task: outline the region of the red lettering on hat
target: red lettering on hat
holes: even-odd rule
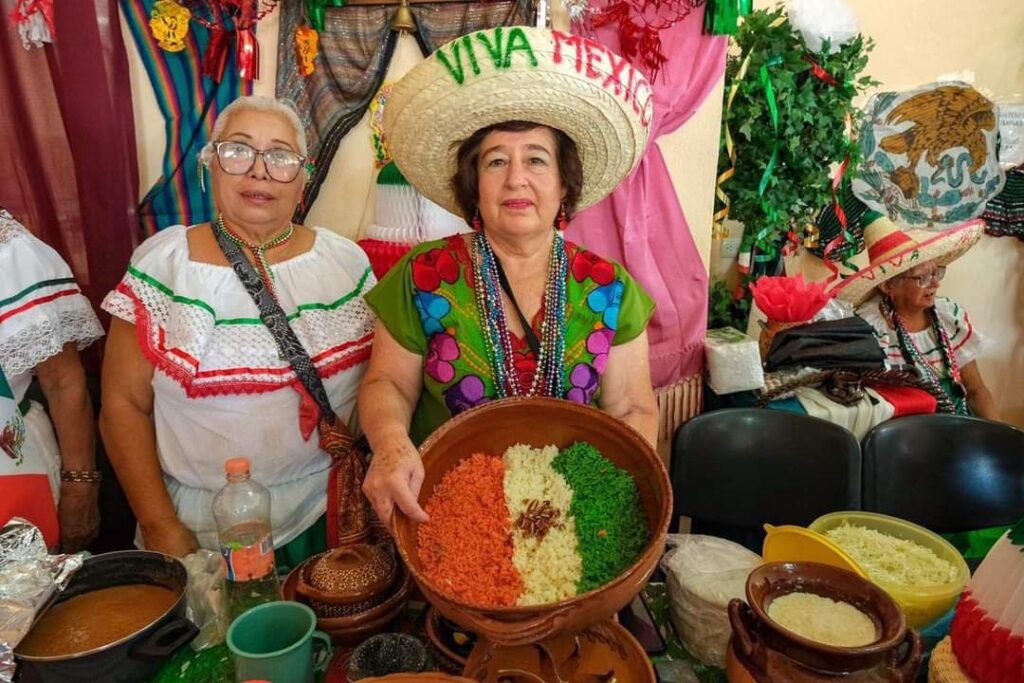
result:
[[[611,72],[604,80],[602,86],[606,89],[610,89],[608,84],[611,84],[615,94],[620,96],[624,84],[621,79],[623,71],[629,64],[628,60],[623,57],[619,57],[617,62],[615,53],[608,51],[607,54],[611,68]]]
[[[575,65],[575,69],[578,73],[583,69],[582,54],[580,47],[582,40],[579,36],[568,35],[559,31],[552,31],[555,41],[555,51],[553,57],[554,63],[559,64],[562,60],[562,46],[563,42],[572,45],[575,49],[576,58]]]
[[[594,64],[600,62],[606,51],[600,46],[588,40],[584,45],[586,56],[586,77],[597,80],[602,74],[594,68]]]

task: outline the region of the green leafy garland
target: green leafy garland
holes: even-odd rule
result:
[[[823,207],[833,202],[831,182],[837,165],[848,159],[845,175],[852,178],[859,163],[859,149],[847,133],[858,128],[861,115],[851,100],[878,82],[863,74],[874,42],[859,35],[829,55],[827,42],[821,53],[813,55],[780,9],[755,11],[747,15],[733,40],[739,52],[729,57],[726,70],[726,109],[723,113],[723,141],[719,161],[719,173],[734,172],[719,185],[730,201],[728,216],[747,226],[740,254],[751,254],[747,282],[774,269],[789,234],[795,240]],[[734,143],[734,159],[730,159],[725,140],[730,132]],[[729,105],[731,90],[736,90]]]

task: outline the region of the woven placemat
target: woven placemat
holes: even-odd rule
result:
[[[935,648],[931,654],[928,672],[928,683],[974,683],[973,679],[969,678],[961,669],[953,652],[950,637],[946,636]]]

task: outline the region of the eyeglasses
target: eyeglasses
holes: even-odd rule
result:
[[[222,141],[213,143],[221,170],[230,175],[245,175],[253,168],[257,156],[262,156],[266,170],[271,179],[284,183],[292,182],[301,170],[306,158],[287,149],[278,148],[262,150],[258,150],[246,143],[237,141]]]
[[[934,271],[926,275],[913,276],[907,275],[899,276],[899,279],[916,282],[917,286],[922,289],[928,287],[932,284],[938,284],[944,277],[946,270],[946,266],[938,266]]]

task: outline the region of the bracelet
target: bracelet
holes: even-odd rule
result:
[[[102,479],[102,472],[98,470],[73,470],[61,469],[60,476],[62,482],[87,483],[101,483]]]

